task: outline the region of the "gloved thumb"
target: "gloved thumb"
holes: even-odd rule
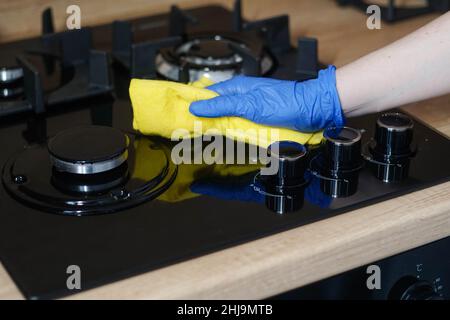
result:
[[[245,95],[225,95],[223,96],[219,96],[208,100],[204,100],[193,102],[190,106],[190,112],[194,115],[200,117],[204,117],[211,118],[215,117],[232,116],[243,116],[239,110],[244,110],[246,109],[241,107],[245,102]]]

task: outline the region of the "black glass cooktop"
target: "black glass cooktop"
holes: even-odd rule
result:
[[[413,119],[413,142],[407,158],[399,145],[408,135],[392,141],[389,130],[380,132],[377,139],[391,141],[393,153],[387,156],[373,142],[378,114],[349,119],[348,126],[359,130],[329,130],[328,135],[340,146],[347,146],[361,138],[360,147],[363,154],[372,156],[370,161],[358,161],[353,165],[327,170],[321,148],[310,148],[307,163],[316,163],[305,175],[285,209],[276,200],[281,198],[284,191],[279,188],[265,189],[258,182],[259,167],[253,164],[235,165],[174,165],[168,155],[174,144],[158,137],[144,137],[132,131],[132,110],[126,94],[129,82],[127,75],[115,69],[116,93],[114,97],[103,96],[61,106],[44,115],[20,114],[0,119],[0,163],[3,169],[0,193],[0,260],[25,296],[29,298],[55,298],[79,292],[67,289],[67,266],[76,265],[81,268],[81,289],[85,290],[262,237],[334,216],[341,213],[443,182],[450,178],[450,140]],[[98,169],[102,179],[74,179],[72,174],[55,172],[54,166],[59,165],[48,153],[47,141],[70,129],[89,128],[93,125],[113,128],[121,143],[99,146],[101,150],[114,150],[112,159],[102,156],[101,161],[112,161],[118,165],[111,171],[102,171],[103,167],[89,167],[89,171]],[[51,144],[52,156],[66,160],[76,158],[78,153],[67,153],[57,138]],[[410,122],[401,118],[385,118],[379,127],[396,126],[400,133],[410,129]],[[340,150],[343,160],[359,154]],[[288,151],[303,156],[304,150],[295,150],[288,145]],[[387,169],[381,165],[383,161],[395,163]],[[383,178],[395,178],[396,182],[382,182]],[[79,210],[74,209],[81,197],[83,202]],[[84,156],[91,157],[90,150],[83,150]],[[109,131],[102,129],[99,136]]]

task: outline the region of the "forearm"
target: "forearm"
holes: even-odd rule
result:
[[[450,92],[450,12],[439,18],[411,34],[387,46],[357,60],[337,70],[336,79],[339,96],[343,110],[346,116],[354,116],[379,111],[417,101],[445,94]]]

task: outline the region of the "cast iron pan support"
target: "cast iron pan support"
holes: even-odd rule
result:
[[[234,7],[232,15],[232,30],[235,32],[241,32],[242,30],[243,21],[242,14],[242,5],[241,0],[236,0],[234,4]]]
[[[40,114],[45,112],[46,110],[44,102],[43,92],[41,80],[38,72],[31,63],[26,60],[23,55],[17,57],[19,65],[23,68],[24,76],[24,88],[26,99],[29,104],[29,109],[33,110],[35,114]]]
[[[43,32],[42,41],[45,50],[34,50],[27,53],[41,55],[45,61],[51,61],[53,65],[55,60],[59,59],[63,68],[73,68],[74,76],[68,83],[46,95],[43,90],[42,80],[38,71],[28,59],[26,55],[18,55],[17,60],[19,65],[24,69],[24,87],[25,99],[0,105],[0,116],[19,113],[32,110],[36,115],[46,112],[46,106],[51,106],[80,99],[109,93],[113,88],[110,74],[108,56],[106,52],[91,50],[91,30],[87,28],[56,33],[51,33],[53,29],[52,10],[48,9],[43,12],[42,19]],[[46,65],[46,71],[51,74],[53,69]]]
[[[126,21],[115,21],[113,24],[113,55],[114,59],[130,72],[130,76],[134,78],[155,79],[157,76],[155,63],[157,54],[160,49],[177,45],[182,42],[182,37],[178,36],[159,39],[154,41],[150,41],[141,43],[133,44],[133,35],[131,23]]]
[[[283,53],[291,49],[290,39],[289,22],[289,16],[285,15],[275,17],[271,18],[252,22],[248,22],[243,24],[243,30],[247,31],[254,30],[260,30],[262,33],[266,41],[266,44],[271,51],[276,54]]]
[[[112,25],[113,41],[112,47],[112,51],[114,59],[127,69],[129,69],[131,65],[131,55],[130,55],[132,43],[132,34],[131,23],[127,21],[114,21]]]
[[[248,48],[235,44],[230,44],[230,48],[235,52],[239,54],[243,59],[242,68],[243,73],[247,75],[248,76],[260,76],[261,74],[261,59],[259,56],[255,56],[253,52],[251,52]]]
[[[132,56],[131,61],[131,76],[134,78],[142,78],[153,79],[157,78],[156,66],[155,64],[157,55],[160,49],[175,46],[181,43],[181,37],[169,37],[161,39],[155,41],[133,44],[131,48],[131,52]]]
[[[179,37],[185,38],[186,34],[186,27],[188,23],[194,25],[198,23],[198,19],[189,13],[182,10],[176,6],[171,6],[169,26],[169,36],[172,37],[181,36]]]
[[[89,27],[77,30],[73,30],[57,33],[44,35],[42,40],[52,46],[56,46],[60,49],[62,65],[65,69],[67,67],[74,68],[74,77],[65,85],[52,92],[45,97],[47,105],[54,105],[65,102],[70,102],[79,99],[109,93],[113,88],[110,74],[108,57],[107,53],[102,51],[91,50],[92,44],[92,33]]]
[[[298,39],[297,57],[296,66],[296,70],[297,80],[302,81],[310,79],[317,78],[319,66],[318,63],[318,46],[317,39],[304,37]]]
[[[235,32],[256,30],[260,30],[265,38],[267,47],[275,54],[280,54],[291,50],[289,24],[289,16],[283,15],[271,18],[253,22],[244,22],[242,15],[242,0],[235,0],[234,9],[232,16],[232,27]],[[296,68],[297,80],[301,81],[316,78],[319,69],[317,40],[313,38],[298,38],[298,47],[296,63]],[[248,55],[244,57],[244,64],[254,64],[254,60],[245,62],[245,59],[252,59]],[[254,70],[254,66],[249,67]]]
[[[283,15],[267,19],[260,20],[252,22],[244,22],[242,15],[242,0],[236,0],[234,4],[234,9],[232,15],[232,31],[237,32],[255,30],[262,32],[268,47],[273,53],[282,53],[287,51],[291,48],[290,41],[289,20],[289,16]]]
[[[55,32],[53,20],[53,16],[52,9],[50,8],[48,8],[44,10],[42,14],[42,21],[41,19],[42,27],[42,33],[43,35],[47,34],[51,34]]]

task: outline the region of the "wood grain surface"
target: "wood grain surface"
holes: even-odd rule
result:
[[[108,298],[263,298],[316,281],[450,235],[450,182],[322,221],[188,261],[75,295],[70,297],[83,299]],[[331,0],[244,0],[244,14],[249,20],[290,13],[292,40],[300,36],[310,36],[319,38],[319,55],[322,62],[342,66],[405,35],[432,20],[437,15],[431,14],[394,24],[382,23],[382,30],[367,30],[366,25],[366,15],[350,7],[340,8]],[[183,8],[217,2],[230,7],[233,0],[182,0],[174,1],[150,0],[108,1],[104,0],[74,1],[58,0],[46,1],[18,0],[16,1],[0,1],[0,39],[7,40],[35,35],[40,31],[35,28],[41,18],[35,15],[49,4],[54,7],[58,29],[63,28],[67,4],[78,3],[81,7],[83,25],[93,25],[110,21],[118,18],[122,19],[151,14],[167,10],[170,3],[179,3]],[[406,110],[445,134],[450,135],[450,95],[405,106]],[[21,297],[20,293],[4,269],[0,267],[0,298],[4,299]],[[19,23],[15,30],[8,29],[12,20]]]

